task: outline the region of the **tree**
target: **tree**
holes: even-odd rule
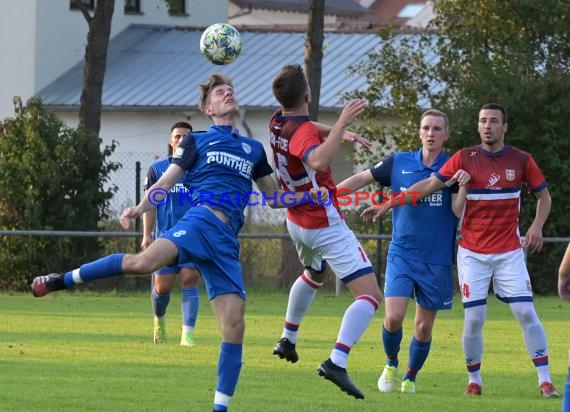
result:
[[[97,0],[93,15],[90,15],[89,11],[83,3],[80,3],[80,9],[89,27],[84,58],[84,72],[82,93],[80,98],[79,119],[79,128],[83,129],[95,136],[99,136],[101,117],[103,83],[106,70],[106,65],[108,46],[114,9],[115,0]]]
[[[309,113],[312,120],[316,121],[318,117],[322,71],[323,46],[324,38],[324,16],[325,0],[311,0],[308,20],[308,24],[305,45],[305,71],[307,75],[309,84],[311,89],[312,99],[309,105]]]
[[[533,154],[546,176],[553,199],[553,210],[543,232],[547,236],[570,236],[570,188],[567,184],[570,174],[567,161],[570,145],[566,136],[570,126],[568,111],[570,104],[570,3],[548,0],[539,3],[526,0],[439,0],[435,8],[436,16],[425,33],[405,34],[385,31],[381,33],[378,52],[370,55],[368,60],[356,70],[368,77],[369,89],[362,93],[372,104],[367,118],[374,119],[381,113],[399,116],[403,121],[396,130],[382,128],[381,136],[397,136],[396,142],[401,149],[417,148],[417,124],[421,111],[429,106],[439,108],[449,114],[452,134],[448,144],[451,151],[480,143],[476,128],[478,108],[484,103],[497,102],[505,105],[509,113],[509,130],[506,138],[508,142]],[[553,293],[556,269],[561,256],[561,246],[547,245],[548,253],[529,254],[529,268],[536,291]],[[520,226],[524,234],[534,215],[534,196],[524,196]]]
[[[24,108],[18,103],[15,117],[6,119],[0,123],[0,179],[3,183],[3,189],[0,193],[0,229],[8,230],[86,230],[85,222],[97,222],[106,217],[106,209],[115,188],[104,188],[110,174],[118,165],[105,161],[114,149],[114,145],[94,154],[81,149],[94,141],[93,136],[78,129],[67,128],[55,115],[44,110],[39,99],[33,98]],[[44,273],[46,267],[61,270],[72,265],[77,265],[86,257],[97,253],[97,239],[93,239],[95,245],[68,238],[63,239],[35,237],[3,237],[0,252],[0,288],[23,289],[28,285],[33,274]],[[98,145],[101,140],[95,139]]]

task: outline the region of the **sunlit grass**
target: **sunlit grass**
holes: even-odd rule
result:
[[[0,409],[7,411],[210,411],[215,387],[219,339],[218,327],[206,297],[202,297],[197,329],[198,345],[190,348],[178,346],[180,321],[179,304],[180,295],[177,291],[172,298],[168,318],[170,342],[166,345],[152,345],[152,317],[148,295],[124,296],[58,293],[37,300],[27,295],[0,295]],[[363,400],[354,400],[317,375],[316,368],[329,354],[336,337],[342,314],[351,301],[347,292],[337,299],[329,293],[320,293],[301,328],[298,346],[300,361],[294,365],[271,356],[273,346],[280,336],[287,299],[287,294],[249,291],[243,373],[230,408],[235,411],[437,411],[560,411],[561,400],[539,398],[536,374],[523,343],[522,332],[506,305],[490,298],[488,318],[485,328],[485,353],[483,362],[484,396],[475,399],[465,397],[466,375],[461,347],[462,309],[458,301],[452,311],[442,312],[437,319],[431,353],[425,367],[418,376],[417,394],[405,396],[399,393],[381,394],[376,390],[376,382],[384,360],[379,334],[383,311],[381,307],[372,325],[352,351],[348,368],[352,378],[367,397]],[[548,334],[552,375],[558,388],[563,389],[567,371],[566,354],[570,343],[568,337],[568,307],[555,298],[537,298],[537,307]],[[411,310],[405,324],[401,358],[405,364],[413,314]]]

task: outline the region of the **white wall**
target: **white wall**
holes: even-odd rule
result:
[[[137,112],[119,111],[107,112],[102,113],[102,121],[100,135],[104,145],[109,145],[113,140],[120,141],[119,146],[110,160],[119,162],[124,166],[112,175],[112,183],[118,185],[119,189],[111,205],[112,210],[118,214],[126,206],[135,205],[136,191],[135,179],[136,173],[136,162],[141,161],[141,186],[144,181],[148,167],[153,160],[166,156],[170,130],[171,125],[179,121],[189,121],[194,130],[206,130],[210,125],[210,121],[201,112],[175,111],[143,111]],[[273,110],[248,110],[245,114],[245,120],[251,131],[251,136],[262,142],[271,163],[271,152],[268,135],[268,122]],[[338,156],[333,165],[337,179],[346,177],[352,170],[351,164],[348,158],[352,145],[344,145],[342,153]],[[77,124],[77,111],[72,111],[55,112],[69,126],[74,128]],[[318,122],[333,125],[336,120],[336,113],[322,113]],[[243,115],[239,125],[240,133],[247,135],[246,128],[243,123]]]
[[[229,23],[237,25],[274,25],[278,24],[285,25],[293,25],[306,24],[308,20],[308,13],[291,12],[256,9],[253,9],[251,13],[248,13],[247,10],[241,9],[232,3],[229,4]],[[326,24],[332,24],[338,21],[335,15],[326,15],[324,22]]]
[[[0,54],[1,58],[0,69],[0,119],[14,114],[12,100],[13,96],[18,95],[25,96],[24,101],[34,93],[34,78],[36,70],[34,59],[36,40],[36,0],[1,0],[0,5]]]
[[[13,115],[12,97],[16,95],[21,96],[24,102],[57,78],[74,65],[83,59],[88,26],[80,10],[69,10],[69,0],[0,0],[0,53],[2,64],[0,64],[0,119]],[[131,24],[148,24],[192,26],[206,26],[212,23],[227,20],[228,0],[186,0],[186,8],[188,16],[168,16],[165,0],[141,0],[141,14],[124,14],[124,1],[116,0],[111,36],[115,35]]]

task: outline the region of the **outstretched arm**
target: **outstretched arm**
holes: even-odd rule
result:
[[[141,249],[143,250],[147,248],[153,241],[152,236],[152,231],[154,227],[156,219],[156,207],[146,212],[143,215],[143,238],[141,244]]]
[[[323,187],[316,189],[312,188],[309,192],[287,192],[279,189],[270,174],[254,180],[259,189],[266,194],[265,198],[268,205],[272,208],[280,208],[295,207],[307,202],[311,202],[315,204],[326,204],[329,200],[329,194],[327,189]]]
[[[376,182],[370,170],[369,169],[358,173],[344,180],[337,185],[337,190],[342,192],[343,195],[351,193],[371,183]]]
[[[402,206],[406,204],[413,204],[440,189],[451,186],[456,183],[465,186],[470,179],[470,175],[465,171],[460,169],[455,173],[453,177],[446,182],[442,181],[433,174],[428,178],[415,183],[403,193],[397,196],[391,197],[384,204],[372,206],[364,210],[360,216],[365,220],[371,219],[374,221],[388,212],[392,208],[398,206]]]
[[[339,118],[330,132],[326,140],[309,153],[306,160],[310,167],[318,171],[325,171],[331,164],[339,150],[346,127],[350,125],[365,109],[366,105],[364,100],[357,99],[348,103],[342,111]]]
[[[372,146],[372,142],[364,137],[354,132],[345,129],[342,139],[343,141],[348,142],[357,143],[363,146],[366,150],[370,150],[371,146]],[[317,128],[321,137],[325,140],[329,135],[329,134],[334,127],[316,122],[312,122]]]
[[[561,299],[566,301],[570,301],[570,244],[568,244],[566,251],[560,265],[558,275],[558,292]]]
[[[168,196],[170,190],[182,176],[185,170],[176,164],[172,163],[170,165],[158,181],[147,190],[143,199],[137,206],[124,209],[120,218],[121,225],[127,230],[130,226],[130,220],[138,217],[147,211],[153,208]]]
[[[365,220],[371,220],[374,222],[380,217],[386,214],[391,208],[411,203],[414,204],[419,200],[433,193],[437,190],[446,187],[446,184],[433,175],[428,178],[415,183],[404,192],[396,196],[392,196],[383,203],[384,204],[372,206],[364,210],[361,214],[361,218]]]

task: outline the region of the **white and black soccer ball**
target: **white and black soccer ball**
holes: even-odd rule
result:
[[[218,65],[224,65],[233,62],[239,55],[241,51],[243,43],[241,35],[232,25],[225,23],[217,23],[206,28],[202,34],[200,41],[200,52],[212,63]]]

